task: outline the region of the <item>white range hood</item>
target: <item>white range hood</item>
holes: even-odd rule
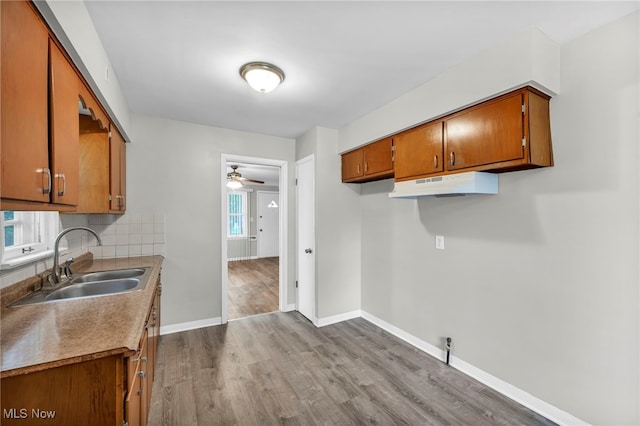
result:
[[[467,172],[462,173],[424,178],[408,181],[395,182],[394,189],[389,195],[390,198],[415,198],[425,196],[460,196],[470,194],[498,194],[498,174],[483,172]]]

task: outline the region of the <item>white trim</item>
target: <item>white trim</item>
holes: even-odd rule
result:
[[[288,300],[288,196],[289,192],[288,181],[288,161],[282,160],[234,155],[222,153],[221,157],[220,178],[222,203],[221,208],[221,225],[222,235],[226,235],[226,217],[228,209],[228,197],[226,197],[227,163],[236,162],[279,167],[280,219],[279,277],[279,310],[283,312]],[[222,237],[221,248],[221,324],[228,323],[228,296],[227,239]]]
[[[280,310],[283,312],[288,312],[295,311],[296,309],[296,305],[294,304],[286,304],[283,309]]]
[[[242,257],[228,258],[228,261],[232,261],[249,260],[255,260],[259,258],[256,256],[250,256],[248,257]]]
[[[163,326],[160,327],[160,335],[165,335],[185,331],[213,326],[222,325],[221,317],[216,317],[200,320],[192,321],[181,323]]]
[[[475,379],[489,387],[550,420],[562,425],[588,425],[590,424],[508,383],[460,359],[454,356],[450,356],[450,363],[451,366]],[[361,316],[365,319],[415,347],[444,362],[445,360],[445,351],[422,340],[394,326],[379,318],[362,310]]]
[[[315,318],[314,324],[318,327],[322,327],[333,324],[353,319],[358,318],[362,316],[362,312],[359,310],[349,312],[345,313],[323,318]]]

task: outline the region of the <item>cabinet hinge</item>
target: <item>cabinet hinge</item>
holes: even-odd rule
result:
[[[526,110],[526,105],[523,103],[521,107],[522,114],[525,114]]]
[[[112,133],[113,132],[109,131],[108,136],[110,139],[112,137]]]
[[[298,184],[298,180],[296,177],[295,182],[296,187]]]
[[[109,194],[108,199],[110,201],[112,201],[112,197],[111,194]]]
[[[522,147],[525,148],[526,146],[526,138],[522,138]]]

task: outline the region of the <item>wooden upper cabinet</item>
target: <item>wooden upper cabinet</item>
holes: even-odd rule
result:
[[[446,120],[447,170],[454,170],[523,158],[523,96],[520,92],[497,100],[488,102],[461,112]]]
[[[469,108],[445,118],[446,171],[454,171],[466,169],[479,170],[507,171],[553,165],[549,116],[548,97],[532,88],[525,88]]]
[[[393,177],[394,151],[393,138],[386,138],[342,155],[342,182],[364,182]]]
[[[9,1],[0,1],[1,29],[0,43],[1,69],[1,159],[0,196],[5,199],[40,202],[49,202],[51,189],[51,173],[49,168],[48,129],[48,32],[29,2]]]
[[[380,179],[393,176],[394,164],[394,143],[393,138],[387,138],[367,145],[362,148],[363,152],[364,175],[369,178],[375,178]]]
[[[110,183],[111,211],[118,213],[123,213],[126,209],[126,148],[124,139],[119,132],[114,124],[110,124]]]
[[[413,179],[418,177],[435,173],[442,173],[444,169],[443,162],[443,121],[439,121],[425,124],[401,133],[395,137],[395,180],[404,180]]]
[[[84,85],[80,91],[79,99],[83,110],[75,112],[79,117],[80,161],[80,198],[76,213],[110,213],[110,155],[109,122],[97,101]]]
[[[56,44],[50,40],[49,60],[50,68],[50,118],[51,140],[51,159],[53,178],[52,202],[60,204],[77,205],[79,198],[79,119],[78,108],[79,90],[82,83],[72,67]]]
[[[362,149],[358,149],[342,155],[342,181],[345,182],[357,181],[362,177],[364,173],[363,158],[363,153]]]

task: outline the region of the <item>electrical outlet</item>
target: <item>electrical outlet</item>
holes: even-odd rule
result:
[[[444,236],[438,235],[436,235],[435,240],[435,248],[440,250],[444,250],[445,249],[444,242]]]

